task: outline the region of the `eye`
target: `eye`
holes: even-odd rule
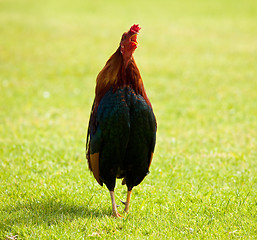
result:
[[[126,40],[127,38],[126,34],[124,33],[122,36],[122,40]]]

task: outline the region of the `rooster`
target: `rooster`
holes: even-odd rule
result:
[[[133,54],[138,45],[137,38],[140,29],[139,25],[133,25],[129,30],[123,34],[118,48],[114,54],[109,59],[98,75],[96,80],[95,97],[90,116],[87,137],[86,149],[89,168],[92,172],[97,182],[102,186],[105,184],[110,193],[112,204],[112,209],[114,217],[122,217],[118,212],[114,194],[114,190],[116,182],[116,178],[122,178],[122,185],[127,184],[127,196],[124,212],[128,213],[132,190],[133,187],[141,183],[145,177],[149,172],[149,168],[151,164],[156,140],[156,133],[157,125],[150,101],[146,94],[140,73],[135,61]]]

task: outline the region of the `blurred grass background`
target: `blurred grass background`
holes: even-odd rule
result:
[[[64,1],[0,0],[0,196],[0,239],[18,235],[18,239],[79,239],[97,237],[105,239],[180,238],[255,238],[257,234],[256,220],[257,128],[257,66],[257,2],[253,0],[239,1],[222,0],[143,1]],[[109,57],[117,49],[122,33],[135,23],[139,23],[142,28],[139,38],[139,45],[135,55],[149,97],[153,105],[158,123],[158,134],[156,151],[150,174],[139,187],[135,188],[132,200],[131,212],[125,220],[111,219],[111,204],[106,188],[100,188],[88,171],[84,153],[86,132],[89,114],[94,95],[95,78]],[[117,198],[124,198],[125,190],[117,181]]]

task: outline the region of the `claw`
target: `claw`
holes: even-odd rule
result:
[[[125,202],[121,200],[120,201],[121,203],[125,205],[126,205],[126,202]]]

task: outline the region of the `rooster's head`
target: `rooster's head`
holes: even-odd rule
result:
[[[128,32],[123,33],[120,44],[120,51],[122,54],[124,61],[127,62],[132,56],[134,52],[137,47],[138,42],[137,41],[137,34],[138,34],[140,29],[139,25],[134,24],[130,29]]]

